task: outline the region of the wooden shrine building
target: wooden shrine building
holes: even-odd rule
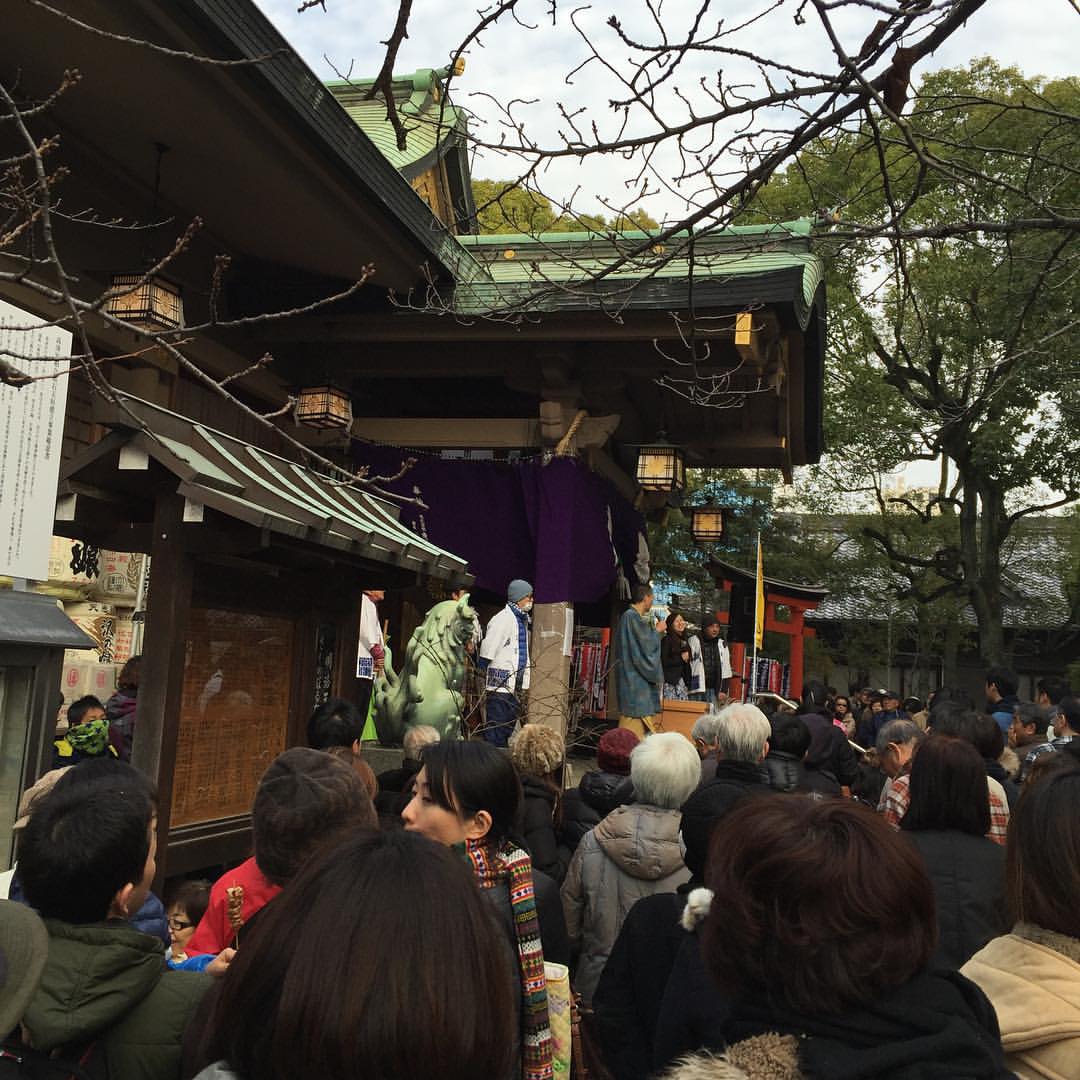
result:
[[[476,236],[468,175],[466,118],[447,102],[445,71],[427,70],[394,80],[394,99],[410,133],[404,151],[389,141],[361,85],[322,84],[252,0],[56,0],[70,20],[30,4],[9,5],[0,39],[0,76],[28,102],[49,99],[70,68],[82,77],[35,119],[36,131],[61,136],[50,162],[65,168],[64,206],[87,211],[56,218],[54,232],[77,298],[90,301],[170,249],[191,221],[202,225],[167,268],[186,365],[148,344],[138,325],[104,311],[85,316],[99,377],[123,396],[109,405],[78,372],[70,379],[55,532],[114,549],[150,554],[152,564],[134,761],[156,778],[162,792],[162,843],[169,874],[237,857],[248,842],[247,808],[257,774],[277,749],[301,741],[303,719],[327,693],[348,693],[357,601],[363,587],[385,586],[392,634],[407,639],[417,610],[451,580],[474,574],[479,594],[496,603],[510,576],[537,583],[532,662],[536,720],[564,726],[569,666],[564,639],[575,617],[610,621],[622,585],[649,573],[640,524],[667,497],[636,482],[638,450],[664,432],[692,467],[734,465],[789,470],[821,457],[825,323],[824,269],[806,220],[655,240],[645,233]],[[459,530],[434,513],[439,491],[483,487],[476,477],[426,481],[427,512],[413,500],[414,475],[405,474],[392,503],[346,488],[289,442],[296,439],[350,473],[378,453],[400,463],[476,465],[508,493],[493,510],[478,501],[471,527]],[[341,390],[354,421],[336,430],[314,430],[283,412],[270,430],[251,414],[279,412],[289,396],[329,383]],[[12,274],[0,282],[0,299],[40,319],[63,319],[63,308]],[[487,534],[518,542],[513,565],[492,569],[479,543]],[[149,229],[98,228],[93,220],[149,223]],[[226,376],[245,413],[211,385]],[[4,129],[0,157],[19,149]],[[0,269],[23,268],[13,248]],[[186,54],[242,63],[199,64]]]

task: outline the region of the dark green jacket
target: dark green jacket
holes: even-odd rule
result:
[[[181,1064],[181,1041],[184,1029],[213,978],[200,973],[166,970],[163,943],[118,921],[78,926],[54,920],[44,920],[49,934],[49,953],[40,986],[23,1019],[35,1048],[44,1051],[96,1041],[100,1044],[94,1060],[104,1059],[109,1080],[179,1080]]]

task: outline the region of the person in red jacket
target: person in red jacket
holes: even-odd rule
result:
[[[312,854],[355,828],[378,828],[373,803],[356,772],[340,760],[325,752],[295,746],[279,755],[262,776],[252,810],[254,856],[223,875],[212,887],[208,907],[185,951],[190,956],[219,952],[224,948],[237,946],[256,915],[270,903]]]

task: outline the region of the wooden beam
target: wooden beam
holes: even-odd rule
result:
[[[433,448],[531,448],[540,446],[540,421],[532,418],[508,419],[378,417],[359,417],[352,423],[351,434],[356,438],[406,447]]]
[[[586,450],[585,455],[586,462],[590,469],[609,480],[623,498],[632,504],[636,499],[639,489],[635,479],[628,475],[605,449],[597,447],[591,447]]]
[[[736,317],[734,342],[736,349],[744,362],[751,363],[760,370],[764,371],[781,337],[779,321],[775,312],[769,308],[756,311],[739,313]]]
[[[150,548],[153,582],[147,607],[145,640],[136,713],[136,733],[133,746],[132,763],[157,783],[158,791],[158,824],[159,844],[164,852],[169,831],[173,786],[173,773],[180,721],[187,634],[193,582],[192,560],[180,541],[184,498],[174,493],[161,495],[156,502]],[[163,857],[159,862],[155,885],[159,888],[165,874],[165,861]]]

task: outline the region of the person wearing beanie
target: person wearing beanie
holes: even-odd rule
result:
[[[597,825],[615,808],[634,801],[633,785],[629,778],[631,753],[640,740],[634,732],[625,728],[615,728],[606,732],[599,741],[597,751],[598,770],[586,773],[577,786],[563,793],[560,835],[560,843],[570,857],[573,853],[584,835]]]
[[[561,817],[562,770],[565,753],[565,741],[558,731],[537,723],[531,723],[521,727],[509,740],[510,756],[521,783],[523,792],[521,836],[535,869],[540,870],[561,884],[572,853],[559,846],[557,836],[558,823]]]
[[[497,746],[506,747],[520,711],[520,696],[530,685],[529,635],[530,613],[533,605],[533,589],[530,583],[522,579],[515,579],[508,585],[506,606],[491,618],[479,650],[478,664],[485,677],[485,721],[481,730],[485,740]]]
[[[240,941],[249,931],[254,918],[272,901],[312,855],[350,830],[379,827],[372,801],[355,770],[327,752],[295,746],[277,756],[260,779],[252,810],[254,856],[220,877],[211,888],[209,904],[185,951],[191,956],[217,952]]]

